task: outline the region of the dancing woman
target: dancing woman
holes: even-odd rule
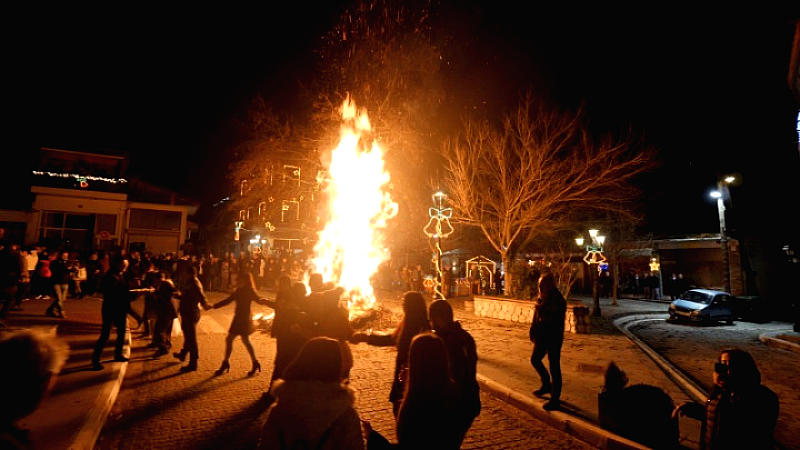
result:
[[[261,370],[260,362],[257,360],[254,349],[249,339],[249,335],[253,332],[253,323],[251,317],[251,302],[269,306],[269,303],[258,295],[252,273],[246,271],[239,273],[237,279],[238,285],[235,291],[227,298],[211,306],[214,310],[235,302],[235,310],[229,331],[226,337],[226,347],[224,359],[220,367],[214,374],[221,375],[230,370],[229,360],[232,352],[233,339],[240,337],[251,358],[252,368],[247,375],[252,376]]]

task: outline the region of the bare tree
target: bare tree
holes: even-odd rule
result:
[[[637,196],[629,181],[653,167],[651,150],[629,135],[618,138],[607,136],[598,139],[589,131],[584,112],[568,113],[535,106],[533,98],[529,95],[521,100],[518,108],[497,126],[487,121],[465,121],[462,133],[444,146],[444,155],[449,172],[446,185],[455,214],[465,223],[480,227],[485,237],[501,256],[504,267],[510,267],[517,252],[536,235],[556,229],[574,210],[593,209],[626,213]],[[513,285],[512,280],[506,279],[506,286]]]

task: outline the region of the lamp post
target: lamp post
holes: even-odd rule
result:
[[[599,230],[595,229],[589,229],[590,241],[586,243],[585,248],[587,252],[583,259],[590,267],[589,273],[591,278],[592,287],[593,307],[592,316],[601,316],[601,311],[599,299],[599,278],[600,264],[605,262],[606,260],[602,253],[605,240],[605,236],[599,235]],[[575,241],[579,247],[584,247],[584,240],[583,236],[579,236]],[[596,266],[597,274],[591,267]]]
[[[445,299],[442,289],[443,274],[441,264],[442,251],[441,244],[441,240],[452,234],[454,230],[450,222],[452,215],[452,208],[444,206],[447,196],[443,191],[437,191],[432,196],[434,206],[429,208],[429,221],[423,230],[429,238],[433,253],[433,259],[436,275],[433,286],[433,290],[434,298]]]
[[[717,190],[710,193],[711,197],[716,199],[718,212],[720,231],[720,245],[722,261],[724,290],[731,294],[731,285],[728,241],[726,221],[725,206],[724,202],[725,198],[730,198],[730,192],[727,185],[737,180],[732,176],[727,176],[717,182]]]

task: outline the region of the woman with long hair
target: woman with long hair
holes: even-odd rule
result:
[[[235,291],[225,299],[212,305],[212,309],[220,308],[235,302],[235,311],[226,340],[226,347],[224,359],[220,367],[214,374],[221,375],[230,370],[229,360],[232,352],[233,339],[240,337],[251,358],[252,368],[247,375],[252,376],[261,370],[260,362],[256,358],[255,351],[248,337],[254,330],[251,314],[251,302],[268,305],[267,301],[260,298],[257,292],[252,273],[245,271],[238,274],[238,285]]]
[[[303,346],[295,359],[286,369],[282,380],[276,380],[272,390],[276,400],[270,407],[262,432],[259,449],[311,448],[325,450],[341,449],[346,450],[364,450],[364,443],[359,416],[355,408],[355,391],[341,382],[342,365],[341,346],[337,340],[325,337],[317,337],[311,339]]]
[[[396,433],[399,449],[431,449],[444,450],[460,448],[464,435],[464,431],[459,419],[459,389],[451,375],[447,347],[441,338],[430,332],[426,332],[413,337],[409,351],[405,388],[396,421]],[[391,448],[387,440],[372,429],[369,423],[365,421],[364,426],[367,437],[367,447],[374,449]]]
[[[409,291],[403,295],[402,306],[404,315],[397,329],[391,334],[367,333],[355,333],[351,341],[356,342],[365,342],[370,345],[382,346],[395,345],[397,349],[393,382],[390,392],[389,399],[393,406],[393,413],[397,416],[403,394],[403,382],[407,366],[409,350],[412,340],[416,335],[432,330],[429,322],[426,303],[423,296],[417,292]]]

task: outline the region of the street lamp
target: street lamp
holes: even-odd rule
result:
[[[728,241],[724,199],[728,198],[730,202],[730,192],[727,186],[737,180],[732,176],[727,176],[717,182],[717,190],[710,193],[711,197],[716,199],[717,205],[720,229],[720,245],[722,257],[724,291],[731,293],[731,285]]]
[[[444,206],[447,196],[443,191],[437,191],[432,196],[434,206],[429,208],[429,221],[423,230],[429,238],[433,253],[433,260],[436,272],[436,277],[433,284],[434,298],[446,299],[441,289],[443,280],[443,276],[441,264],[442,251],[441,244],[441,240],[453,233],[454,229],[450,223],[450,219],[452,216],[452,208]]]
[[[605,240],[605,236],[599,235],[599,230],[595,229],[589,229],[590,242],[586,242],[585,250],[587,252],[583,259],[590,267],[589,273],[592,278],[592,285],[593,307],[592,316],[601,316],[601,311],[599,299],[599,273],[601,269],[601,263],[605,263],[606,259],[602,253]],[[584,247],[585,240],[582,235],[575,239],[576,243],[579,247]],[[597,265],[597,273],[590,268]]]

